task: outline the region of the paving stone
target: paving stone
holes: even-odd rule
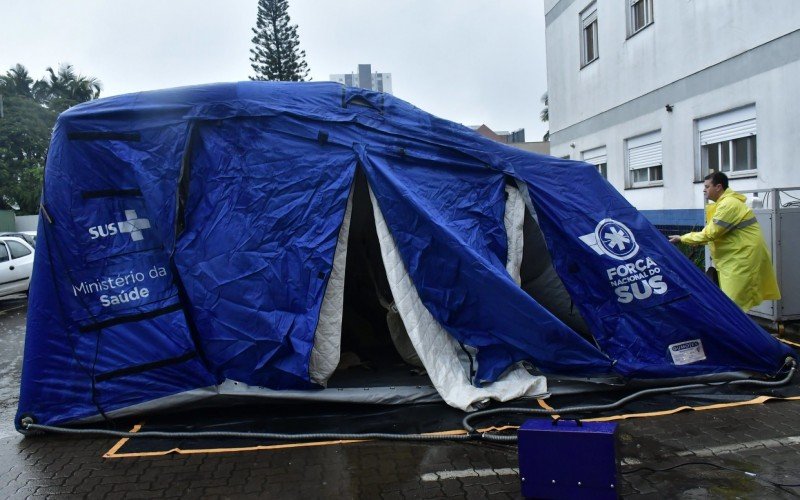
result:
[[[481,476],[477,475],[472,476],[462,477],[458,479],[465,486],[477,484],[496,484],[500,482],[498,476],[495,474],[485,476]]]
[[[114,476],[106,476],[102,477],[101,482],[104,484],[113,484],[117,485],[124,484],[131,484],[135,485],[140,483],[137,476],[119,475]]]
[[[113,485],[109,484],[102,484],[94,487],[87,496],[89,498],[120,498],[125,494],[121,492],[112,495]]]
[[[380,497],[384,500],[405,500],[406,497],[398,491],[391,491],[389,492],[382,492]]]
[[[440,487],[436,486],[436,487],[423,488],[420,493],[418,498],[440,498],[446,495]]]
[[[442,491],[445,496],[451,497],[460,495],[464,495],[463,489],[463,485],[459,481],[455,480],[444,480],[439,482]]]
[[[465,497],[469,500],[485,498],[488,494],[485,489],[484,489],[479,485],[468,485],[464,487]]]
[[[400,481],[390,482],[382,482],[381,484],[382,490],[382,494],[395,491],[401,492],[408,487],[408,483]],[[416,486],[418,483],[412,483]]]
[[[165,496],[165,491],[167,490],[161,489],[155,490],[148,490],[130,491],[125,493],[124,497],[126,500],[131,499],[140,499],[161,498]]]

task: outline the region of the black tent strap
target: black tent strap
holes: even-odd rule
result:
[[[193,151],[194,143],[196,139],[197,129],[194,121],[190,121],[188,127],[181,162],[176,193],[175,242],[185,229],[186,220],[185,219],[186,206],[189,195],[190,180],[192,165],[191,159]],[[172,253],[174,255],[174,247]]]
[[[153,362],[133,366],[101,374],[94,377],[97,383],[120,377],[144,372],[182,363],[188,361],[197,357],[197,352],[193,350],[177,357],[168,358]]]
[[[100,330],[108,327],[130,322],[134,322],[153,318],[162,315],[177,311],[182,309],[181,303],[176,303],[169,306],[149,312],[117,317],[104,321],[82,326],[78,330],[83,333]]]
[[[110,197],[137,197],[142,196],[141,190],[137,188],[132,189],[113,189],[90,191],[86,191],[82,192],[82,199],[88,199]]]
[[[137,132],[111,132],[89,131],[68,132],[66,137],[70,140],[105,140],[128,141],[141,141],[141,134]]]

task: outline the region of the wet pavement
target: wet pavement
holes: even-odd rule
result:
[[[21,295],[14,297],[0,299],[0,443],[5,443],[8,438],[19,436],[13,424],[19,397],[19,381],[21,373],[27,303],[27,299]]]
[[[129,458],[102,458],[118,440],[110,438],[52,436],[23,438],[13,428],[24,339],[26,304],[24,299],[0,299],[0,498],[138,498],[173,497],[234,498],[521,498],[516,446],[473,442],[407,443],[370,442],[229,453],[201,453]],[[764,481],[800,484],[800,401],[779,402],[620,421],[620,453],[623,475],[619,490],[622,498],[792,498],[800,496],[800,487],[779,487]],[[664,469],[679,466],[663,473],[637,469]],[[755,473],[755,478],[740,471]]]

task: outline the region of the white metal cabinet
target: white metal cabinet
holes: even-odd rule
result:
[[[753,208],[771,255],[782,297],[780,300],[765,301],[758,306],[750,310],[749,314],[776,322],[782,322],[800,319],[800,187],[745,191],[740,192],[759,201]]]

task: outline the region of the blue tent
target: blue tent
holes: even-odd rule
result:
[[[470,410],[478,401],[546,394],[548,376],[625,381],[717,376],[737,372],[769,377],[780,370],[791,351],[761,330],[588,164],[529,153],[487,140],[467,128],[430,115],[390,95],[328,83],[245,82],[190,87],[112,97],[78,105],[58,117],[48,157],[29,310],[19,412],[45,424],[62,424],[173,406],[225,394],[286,398],[411,401],[440,396],[451,405]],[[426,368],[433,390],[425,394],[388,383],[371,391],[326,388],[342,363],[348,309],[367,299],[348,299],[347,287],[368,276],[351,296],[375,296],[384,305],[392,342],[405,361]]]

